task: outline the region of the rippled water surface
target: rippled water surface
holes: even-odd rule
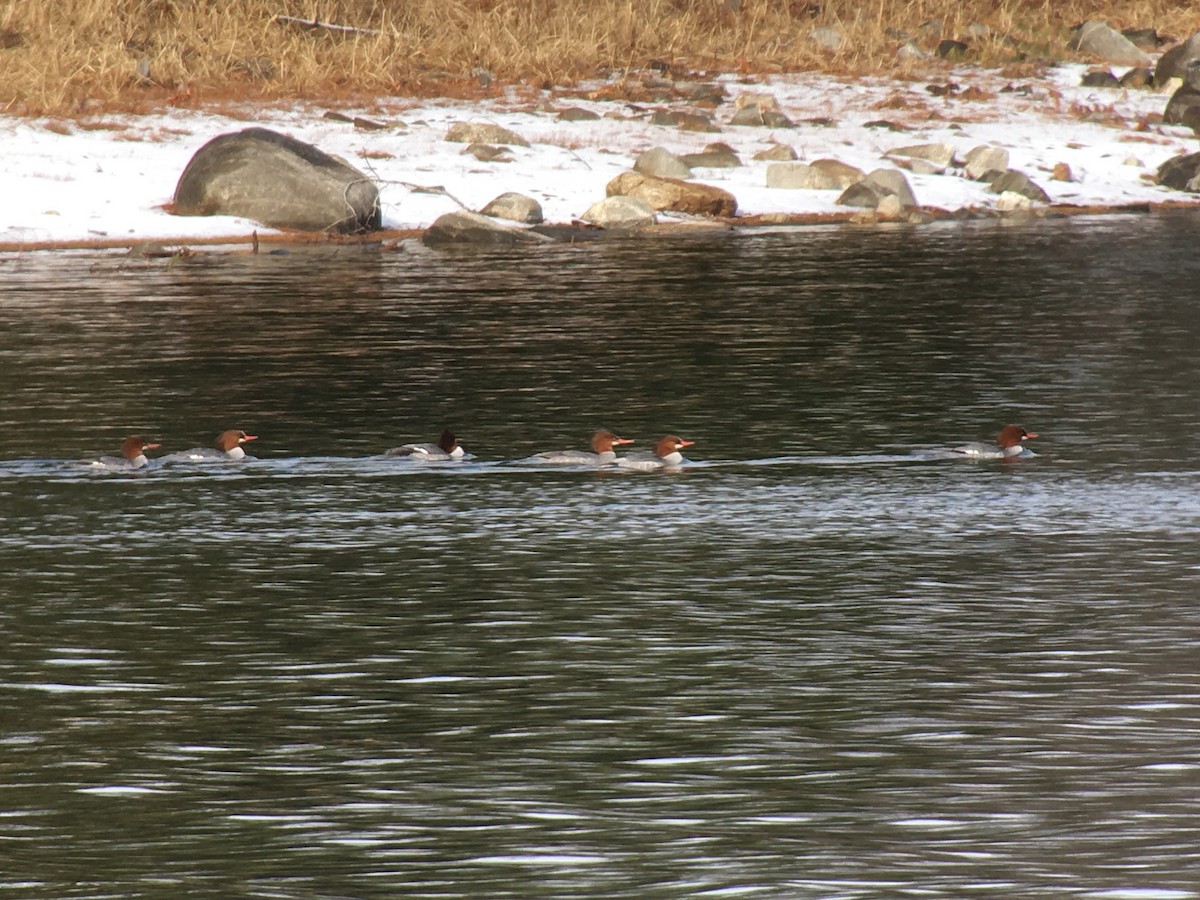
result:
[[[1200,219],[1166,217],[904,230],[849,229],[537,249],[513,254],[343,251],[146,263],[71,254],[0,258],[0,897],[1017,897],[1200,898],[1200,392]],[[580,447],[602,425],[647,445],[668,430],[697,441],[679,472],[555,469],[516,463],[537,450]],[[243,464],[155,465],[136,473],[97,472],[79,463],[143,432],[171,451],[203,445],[229,426],[261,435]],[[945,447],[990,437],[1009,420],[1038,432],[1036,456],[1005,463],[944,459]],[[450,426],[475,458],[459,464],[416,464],[380,454]]]

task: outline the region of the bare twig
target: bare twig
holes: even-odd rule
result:
[[[273,20],[274,23],[306,30],[318,30],[340,34],[373,35],[381,35],[385,33],[377,29],[366,28],[322,22],[315,18],[310,20],[288,15],[276,15]]]
[[[414,193],[419,193],[440,195],[444,195],[460,206],[463,210],[469,210],[469,208],[446,190],[443,186],[438,185],[432,186],[423,186],[405,182],[396,182]]]

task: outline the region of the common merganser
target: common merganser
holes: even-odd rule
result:
[[[635,443],[632,439],[622,438],[609,431],[602,429],[594,433],[591,439],[592,452],[572,450],[539,452],[530,459],[543,463],[567,465],[596,466],[610,465],[618,460],[614,447]]]
[[[633,453],[621,458],[617,461],[619,466],[642,470],[652,470],[667,467],[677,467],[685,460],[679,451],[687,447],[694,445],[694,441],[686,440],[674,435],[667,435],[657,440],[652,452]]]
[[[137,469],[147,466],[149,461],[145,454],[144,450],[159,448],[161,444],[148,440],[145,436],[135,435],[125,439],[121,446],[121,457],[103,456],[94,460],[83,460],[84,463],[98,468],[117,469]]]
[[[163,458],[163,462],[184,461],[232,461],[245,459],[246,453],[241,445],[247,442],[257,440],[258,437],[237,429],[231,429],[223,432],[217,437],[214,448],[196,448],[171,454]]]
[[[401,456],[417,459],[431,461],[462,460],[466,452],[457,442],[454,434],[448,429],[443,431],[437,443],[408,444],[386,451],[385,456]]]
[[[1023,441],[1039,437],[1036,433],[1029,432],[1019,425],[1010,424],[1003,427],[993,445],[983,442],[973,442],[954,448],[954,452],[976,459],[999,459],[1015,457],[1027,452],[1023,445]]]

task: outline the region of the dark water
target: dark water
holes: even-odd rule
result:
[[[1035,897],[1200,898],[1200,260],[1200,218],[1151,218],[917,230],[834,230],[532,250],[518,255],[333,252],[282,257],[211,257],[150,265],[68,254],[0,259],[0,897]],[[683,472],[549,471],[510,463],[537,450],[580,446],[601,425],[646,443],[668,430],[697,441]],[[173,451],[204,444],[228,426],[258,433],[254,462],[103,474],[74,463],[144,431]],[[923,451],[990,437],[1008,420],[1038,432],[1035,457],[1005,464],[943,460]],[[400,442],[431,439],[450,425],[476,458],[462,465],[420,466],[377,456]]]

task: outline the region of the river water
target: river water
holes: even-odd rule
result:
[[[1029,897],[1200,898],[1200,313],[1200,218],[1158,217],[899,229],[831,229],[469,253],[353,250],[150,262],[71,254],[0,257],[0,897]],[[578,447],[601,425],[646,444],[667,431],[697,441],[679,472],[559,470],[513,463],[540,449]],[[172,451],[205,444],[231,426],[260,435],[243,464],[155,465],[135,473],[97,472],[76,462],[144,432]],[[993,436],[1009,420],[1038,433],[1034,456],[1004,463],[948,459],[938,450]],[[381,457],[389,446],[434,438],[450,426],[475,458],[441,466]]]

